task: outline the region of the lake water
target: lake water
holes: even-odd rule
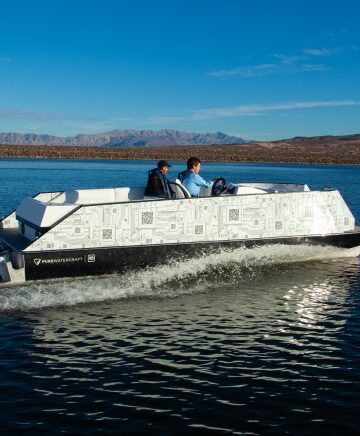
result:
[[[274,246],[233,252],[120,275],[31,283],[21,286],[0,288],[0,428],[3,432],[45,434],[66,432],[74,434],[90,433],[217,434],[231,433],[246,434],[288,433],[293,434],[351,434],[360,428],[360,272],[359,258],[338,258],[336,250],[309,246],[288,247]],[[1,159],[0,164],[0,215],[11,211],[23,197],[38,192],[90,187],[135,186],[143,185],[152,162]],[[230,181],[266,181],[308,183],[311,188],[338,187],[360,223],[360,166],[330,166],[203,163],[204,178],[223,176]],[[184,168],[178,163],[171,168],[170,176]]]

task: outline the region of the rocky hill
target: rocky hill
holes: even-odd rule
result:
[[[161,131],[165,140],[159,147],[159,142],[134,145],[131,141],[129,146],[125,146],[124,142],[119,144],[119,138],[112,143],[107,134],[103,134],[104,145],[78,146],[74,145],[69,147],[61,145],[38,145],[24,144],[19,136],[12,139],[18,144],[9,143],[0,145],[0,157],[54,158],[69,159],[135,159],[156,161],[162,159],[173,161],[186,161],[191,154],[205,161],[246,162],[278,162],[350,164],[360,165],[360,135],[303,137],[298,137],[275,141],[249,142],[241,143],[241,138],[236,138],[238,143],[230,144],[215,143],[216,139],[220,140],[235,137],[228,137],[222,134],[215,134],[210,141],[211,145],[206,144],[204,140],[199,144],[174,145],[166,146],[165,142],[168,131]],[[95,141],[95,136],[97,141],[101,135],[80,135],[74,138],[88,137]],[[148,139],[147,131],[142,137]],[[189,142],[190,138],[185,136],[185,140]],[[64,145],[73,145],[66,142]]]
[[[351,135],[336,136],[328,135],[324,136],[302,137],[297,137],[275,141],[261,142],[253,142],[252,146],[267,148],[276,148],[289,149],[291,148],[299,150],[310,150],[325,149],[335,148],[339,150],[341,149],[360,148],[360,134],[355,134]]]
[[[62,137],[40,134],[0,133],[0,144],[12,145],[48,145],[71,146],[91,146],[114,147],[128,146],[145,147],[172,146],[179,145],[210,145],[233,144],[241,144],[246,142],[244,139],[233,136],[227,135],[221,132],[201,134],[175,130],[167,129],[157,131],[151,130],[120,130],[120,129],[98,134],[82,134],[71,137]]]
[[[110,159],[147,160],[156,161],[162,159],[185,162],[191,155],[199,157],[202,161],[249,162],[283,162],[321,164],[327,163],[338,164],[351,164],[360,165],[360,134],[340,137],[295,138],[271,142],[253,142],[241,144],[224,145],[220,144],[214,145],[173,145],[168,147],[150,146],[109,147],[101,146],[73,146],[69,147],[50,145],[0,145],[0,157],[54,158],[67,159]]]

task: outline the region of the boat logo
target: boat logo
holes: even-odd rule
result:
[[[88,262],[91,263],[95,262],[95,254],[89,254],[88,257]]]
[[[37,267],[40,263],[41,261],[41,259],[37,259],[39,258],[35,259],[34,258],[34,262]]]

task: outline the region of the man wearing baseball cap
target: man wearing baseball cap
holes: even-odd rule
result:
[[[171,166],[166,160],[161,160],[157,163],[157,167],[149,171],[147,185],[145,189],[145,196],[154,196],[166,198],[172,198],[172,191],[169,185],[166,175],[168,171]]]

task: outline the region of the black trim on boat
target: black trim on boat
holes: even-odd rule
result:
[[[201,256],[205,254],[215,253],[225,249],[235,249],[241,247],[249,248],[259,246],[277,244],[295,245],[300,244],[331,246],[343,248],[351,248],[360,246],[360,229],[357,227],[357,231],[340,234],[297,237],[259,239],[253,240],[220,241],[214,242],[196,242],[176,244],[150,245],[119,247],[87,248],[74,250],[23,252],[25,259],[25,270],[26,280],[46,279],[62,277],[85,276],[108,274],[116,272],[120,273],[130,269],[137,269],[166,263],[174,259],[183,259]]]

